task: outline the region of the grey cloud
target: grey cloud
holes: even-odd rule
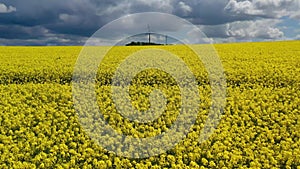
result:
[[[48,34],[47,36],[43,36],[38,38],[32,37],[34,38],[28,37],[29,38],[15,39],[8,39],[0,38],[0,45],[11,46],[16,46],[14,45],[21,46],[25,45],[32,46],[42,46],[47,45],[45,46],[61,45],[70,46],[68,45],[75,46],[82,45],[85,43],[86,39],[78,36],[69,35],[65,36],[67,35]]]
[[[103,43],[112,45],[118,41],[122,40],[122,41],[126,40],[126,37],[130,37],[141,38],[141,36],[136,35],[145,35],[145,32],[148,32],[148,28],[154,34],[159,34],[168,35],[171,37],[176,38],[182,34],[186,33],[191,26],[189,26],[188,22],[182,20],[168,14],[156,13],[150,12],[152,13],[141,13],[137,15],[127,15],[127,16],[114,21],[109,24],[102,27],[100,31],[97,31],[90,42],[94,45],[95,44],[103,44]],[[173,36],[175,32],[179,33],[174,37]],[[157,40],[162,41],[158,37],[160,36],[157,36]],[[153,41],[155,38],[153,35]],[[143,37],[146,38],[147,36]]]
[[[284,16],[289,16],[293,14],[295,12],[300,10],[299,4],[299,0],[229,0],[228,4],[226,5],[225,10],[233,15],[257,16],[259,17],[266,18],[280,18]]]
[[[199,26],[201,30],[205,33],[207,37],[216,38],[227,38],[229,36],[227,32],[229,28],[229,24],[220,24],[222,25],[217,25],[211,26],[213,25],[202,26],[204,25],[200,26]]]
[[[175,32],[180,29],[184,28],[184,23],[178,23],[175,18],[176,17],[168,17],[168,14],[164,15],[159,15],[156,13],[142,13],[144,14],[136,15],[128,15],[124,17],[117,20],[112,21],[109,25],[105,25],[105,26],[101,28],[101,38],[113,39],[117,39],[124,36],[125,35],[131,36],[136,34],[148,32],[148,28],[152,32],[162,33],[163,32]]]
[[[294,19],[300,20],[300,10],[296,12],[291,14],[290,17]]]
[[[18,28],[23,29],[33,28],[37,26],[43,27],[54,34],[72,35],[76,35],[84,37],[89,37],[102,26],[111,21],[127,14],[139,12],[160,12],[171,13],[189,20],[194,23],[209,24],[215,24],[226,23],[229,19],[223,15],[222,9],[227,4],[218,0],[202,1],[197,1],[159,0],[136,0],[114,1],[105,0],[101,1],[93,0],[87,1],[72,1],[68,0],[64,1],[40,1],[36,0],[20,1],[22,0],[10,1],[6,0],[9,5],[18,7],[18,11],[10,15],[0,15],[0,25],[18,25]],[[131,27],[134,31],[134,27],[146,27],[146,25],[139,25],[138,22],[131,26],[129,22],[119,27]],[[171,28],[176,28],[176,25],[158,18],[162,24],[169,24]],[[28,36],[21,37],[23,34],[16,34],[16,38],[22,39],[28,37]],[[41,36],[39,35],[34,35],[36,31],[32,31],[33,35],[30,36]],[[18,31],[18,30],[15,29],[11,32]],[[154,25],[152,29],[156,29]]]
[[[186,4],[185,2],[181,1],[176,5],[178,5],[175,12],[177,15],[186,16],[187,16],[193,11],[192,7]]]
[[[37,39],[47,36],[48,30],[40,26],[31,27],[27,27],[16,25],[0,25],[0,29],[1,35],[0,33],[0,38],[13,39],[28,39],[35,38]]]
[[[17,11],[16,10],[16,8],[12,6],[6,6],[5,4],[1,3],[0,4],[0,13],[9,13]]]
[[[230,37],[235,37],[239,39],[276,39],[284,37],[284,33],[275,26],[281,21],[269,19],[267,20],[247,21],[242,22],[238,22],[230,24],[229,25],[227,32]]]
[[[86,39],[101,27],[110,22],[122,16],[133,13],[140,12],[161,12],[173,14],[184,18],[197,25],[205,25],[208,37],[225,38],[232,36],[235,38],[251,38],[250,34],[244,33],[244,35],[238,33],[245,28],[238,28],[237,24],[242,24],[259,23],[258,21],[267,18],[277,18],[283,16],[288,16],[296,19],[300,18],[297,12],[297,3],[299,0],[248,0],[183,0],[125,0],[121,1],[101,0],[67,0],[63,1],[55,0],[50,1],[32,0],[2,0],[6,8],[0,7],[0,29],[5,32],[0,35],[2,39],[2,43],[14,39],[22,39],[25,44],[27,38],[35,43],[39,40],[43,43],[47,43],[47,39],[52,43],[59,43],[66,44],[66,39],[71,39],[70,43],[82,43],[79,39]],[[128,22],[111,29],[118,32],[121,28],[134,30],[142,28],[147,29],[147,25],[140,25],[138,19],[134,22]],[[268,34],[256,32],[255,36],[270,38],[275,37],[280,37],[282,32],[275,25],[271,25]],[[152,18],[160,21],[161,24],[169,24],[170,29],[175,29],[179,26],[171,23],[173,21],[167,21],[162,18]],[[153,30],[158,29],[160,25],[159,24],[150,26]],[[235,25],[230,33],[227,30],[230,25]],[[10,13],[1,13],[1,11],[10,11]],[[57,40],[62,37],[62,41]],[[253,32],[255,30],[248,30]]]
[[[279,39],[284,37],[284,33],[279,29],[275,26],[280,23],[280,20],[274,19],[263,19],[265,20],[247,21],[239,21],[220,25],[214,26],[200,26],[200,29],[209,37],[216,38],[214,39],[219,39],[221,38],[226,39],[230,38],[230,41],[233,41],[234,39],[238,40],[251,41],[259,39]]]

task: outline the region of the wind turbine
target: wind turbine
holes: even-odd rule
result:
[[[147,25],[148,31],[148,42],[150,45],[151,41],[151,35],[150,28],[149,24]]]

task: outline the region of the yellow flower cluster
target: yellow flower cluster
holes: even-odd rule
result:
[[[134,159],[118,156],[106,150],[91,139],[81,125],[77,118],[72,95],[72,81],[73,69],[78,55],[82,47],[0,47],[0,168],[140,168],[292,168],[300,168],[300,54],[300,41],[270,42],[231,44],[219,44],[215,46],[224,67],[227,84],[226,106],[220,122],[214,133],[203,143],[199,144],[199,138],[212,103],[210,82],[205,68],[192,51],[184,46],[160,46],[154,47],[172,52],[183,60],[195,76],[200,97],[200,104],[190,106],[198,106],[199,113],[196,122],[190,129],[186,137],[173,148],[164,153],[147,158]],[[166,98],[166,108],[160,117],[149,123],[140,123],[127,119],[120,114],[114,103],[110,86],[115,71],[128,55],[146,47],[115,47],[113,51],[107,54],[100,65],[96,78],[96,87],[97,103],[107,123],[115,130],[120,133],[138,138],[145,138],[155,136],[168,131],[176,119],[183,99],[177,82],[170,74],[154,69],[148,69],[141,72],[132,79],[129,88],[129,96],[133,107],[138,110],[145,111],[151,107],[150,97],[152,90],[160,89]],[[89,123],[96,119],[80,119]],[[95,134],[103,134],[95,128]],[[126,76],[120,76],[119,79],[126,79]],[[180,79],[187,82],[191,79]],[[122,148],[121,144],[114,149]]]

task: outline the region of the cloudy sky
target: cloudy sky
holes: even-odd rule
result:
[[[144,12],[160,12],[172,14],[185,19],[198,26],[209,38],[215,42],[230,42],[284,40],[300,39],[300,0],[121,0],[53,0],[0,0],[0,45],[83,45],[88,38],[100,28],[106,24],[120,17],[130,14]],[[125,26],[131,23],[124,23]]]

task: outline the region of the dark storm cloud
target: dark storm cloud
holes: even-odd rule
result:
[[[10,13],[0,14],[0,25],[7,25],[8,29],[14,25],[19,25],[12,30],[16,35],[14,39],[18,38],[22,39],[29,36],[34,38],[34,28],[31,35],[26,35],[22,37],[24,29],[33,28],[36,26],[40,26],[53,32],[60,34],[65,34],[85,36],[89,36],[106,23],[118,18],[126,14],[140,12],[147,12],[152,11],[172,13],[176,15],[187,17],[187,16],[192,17],[191,20],[200,23],[208,24],[217,23],[224,23],[223,18],[216,17],[216,15],[221,16],[223,15],[218,14],[214,11],[220,11],[226,4],[226,2],[218,3],[215,2],[211,3],[196,3],[200,1],[195,1],[191,3],[186,3],[179,1],[157,0],[150,1],[146,0],[133,0],[129,1],[127,0],[123,1],[97,0],[86,1],[72,0],[61,1],[55,0],[50,1],[32,0],[19,0],[13,1],[5,0],[0,3],[16,8],[17,11]],[[20,28],[20,33],[15,33],[18,32],[17,28]],[[41,35],[37,34],[35,35],[39,37]],[[27,28],[22,28],[23,26]]]
[[[0,38],[9,39],[16,39],[16,37],[19,39],[28,39],[40,37],[41,38],[47,36],[48,29],[47,31],[45,28],[38,26],[32,27],[28,27],[16,25],[0,25],[0,29],[1,35],[0,33]]]
[[[26,39],[25,44],[29,41],[35,43],[39,39],[46,38],[49,32],[57,37],[61,37],[63,35],[71,35],[66,38],[73,42],[73,36],[80,36],[84,37],[89,36],[94,33],[97,29],[105,23],[104,18],[96,15],[96,7],[88,1],[79,1],[75,0],[61,1],[53,0],[55,1],[46,1],[32,0],[24,1],[18,0],[16,1],[2,1],[1,3],[16,8],[15,12],[0,14],[0,27],[1,33],[0,38],[13,42],[17,42],[15,39]],[[52,39],[48,37],[50,44],[54,44]],[[43,43],[48,44],[47,40],[39,40]],[[54,39],[57,43],[61,43],[60,39]],[[14,41],[10,40],[14,39]]]
[[[2,44],[9,44],[16,43],[18,39],[26,45],[27,42],[50,44],[76,44],[83,43],[83,39],[87,38],[105,24],[124,15],[139,12],[161,12],[173,14],[186,19],[197,25],[218,25],[213,28],[216,31],[207,30],[209,37],[225,37],[229,36],[226,24],[238,21],[254,21],[260,18],[276,18],[291,15],[287,10],[292,1],[290,0],[254,0],[250,1],[246,0],[242,1],[238,0],[124,0],[120,1],[104,0],[53,0],[49,1],[41,0],[0,0],[0,39]],[[171,22],[163,22],[166,24],[171,24]],[[133,26],[131,25],[122,25],[125,26]]]
[[[0,24],[5,24],[7,25],[12,24],[26,26],[35,26],[39,25],[59,33],[62,31],[62,33],[66,33],[65,29],[69,29],[70,32],[74,30],[70,28],[78,29],[82,27],[83,31],[90,30],[92,26],[95,30],[101,22],[101,17],[95,17],[95,7],[87,1],[73,1],[69,0],[65,1],[45,1],[31,0],[25,1],[17,0],[6,3],[15,7],[17,11],[10,14],[0,15]],[[62,15],[67,15],[71,17],[65,19],[61,18]],[[74,31],[75,35],[79,31]]]

